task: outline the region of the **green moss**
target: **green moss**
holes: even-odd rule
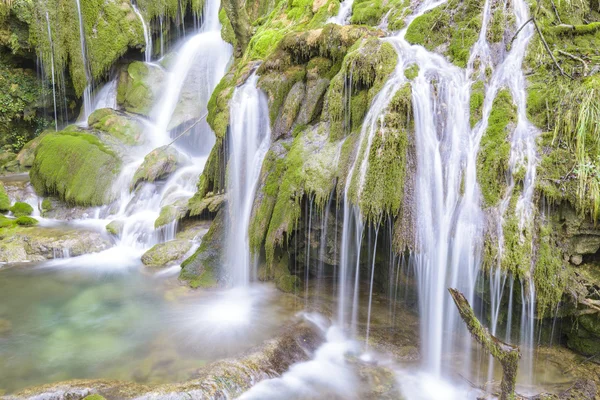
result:
[[[485,86],[482,81],[478,81],[473,84],[471,88],[470,107],[470,124],[472,128],[481,120],[485,94]]]
[[[19,216],[15,221],[16,224],[22,226],[33,226],[38,224],[38,220],[32,217],[26,216]]]
[[[42,211],[45,212],[51,211],[53,208],[52,202],[47,198],[46,198],[41,202]]]
[[[387,13],[391,31],[395,31],[401,28],[401,20],[406,16],[408,7],[411,2],[403,0],[390,0],[386,1],[378,0],[357,0],[353,2],[351,21],[352,24],[361,24],[374,26],[378,26],[382,21],[383,18]]]
[[[97,110],[91,114],[88,120],[88,123],[91,128],[99,130],[108,134],[122,143],[130,146],[138,143],[143,129],[138,122],[125,115],[121,114],[114,110],[105,108]]]
[[[489,23],[487,34],[487,38],[488,42],[492,43],[496,43],[500,42],[504,39],[504,35],[506,28],[507,24],[507,20],[504,8],[500,3],[496,9],[492,12],[491,19]]]
[[[126,110],[130,112],[144,115],[148,115],[155,101],[155,89],[160,86],[161,80],[164,79],[164,72],[157,68],[149,66],[141,62],[133,62],[128,65],[127,70],[121,72],[119,79],[117,94],[117,103]]]
[[[510,145],[509,140],[510,130],[510,124],[516,122],[516,108],[512,100],[510,93],[506,88],[497,93],[488,121],[488,126],[481,140],[477,163],[477,175],[481,190],[485,207],[491,207],[497,205],[501,199],[507,185],[507,177],[510,154]]]
[[[417,64],[413,64],[411,65],[405,69],[404,73],[405,77],[409,80],[413,80],[414,79],[418,76],[419,72],[419,67]]]
[[[14,226],[15,224],[15,220],[10,218],[5,217],[4,215],[0,215],[0,228],[9,228]]]
[[[32,214],[34,210],[32,206],[27,203],[21,202],[16,202],[10,209],[14,216],[18,217],[23,216],[28,216]]]
[[[219,13],[219,20],[222,26],[221,31],[221,37],[227,42],[231,44],[235,47],[237,46],[237,40],[230,21],[224,8],[222,8]]]
[[[411,87],[408,83],[398,90],[391,102],[383,124],[373,138],[368,156],[368,164],[362,188],[358,188],[360,167],[356,169],[351,184],[349,195],[352,201],[359,204],[362,212],[366,219],[376,221],[384,214],[395,215],[400,209],[402,203],[404,191],[404,184],[406,177],[409,140],[413,131],[412,106],[412,94]],[[359,152],[358,161],[366,156]]]
[[[246,56],[247,60],[255,60],[264,59],[267,55],[271,54],[285,34],[279,30],[272,29],[262,31],[251,38]]]
[[[515,190],[510,200],[509,208],[506,212],[503,227],[503,237],[504,247],[501,256],[500,265],[503,270],[511,272],[517,279],[528,277],[532,265],[533,253],[533,243],[532,226],[528,225],[524,226],[520,226],[520,221],[516,209],[516,204],[521,192],[519,190]]]
[[[83,400],[107,400],[104,397],[98,394],[91,394],[83,398]]]
[[[562,262],[562,255],[560,250],[553,238],[549,227],[543,226],[540,228],[534,273],[533,278],[536,289],[536,301],[538,316],[551,316],[552,312],[560,301],[565,290],[567,281],[565,268]]]
[[[88,134],[65,130],[59,133],[45,135],[37,148],[35,159],[30,172],[30,180],[39,194],[55,194],[68,203],[89,206],[106,204],[112,197],[112,183],[116,179],[121,162],[114,153],[101,143],[96,136]]]
[[[5,189],[4,185],[1,181],[0,184],[0,212],[4,212],[9,211],[11,206],[11,202]]]
[[[422,45],[432,51],[445,44],[443,52],[455,65],[464,68],[469,58],[471,48],[477,40],[481,27],[482,10],[483,2],[476,0],[451,0],[413,20],[407,31],[405,38],[409,43]]]
[[[207,106],[208,112],[207,121],[215,133],[218,138],[224,138],[229,124],[229,101],[233,94],[236,80],[233,73],[229,73],[223,77],[213,92]]]

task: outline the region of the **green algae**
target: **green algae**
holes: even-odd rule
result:
[[[23,216],[28,216],[32,214],[34,210],[32,206],[27,203],[23,202],[16,202],[10,209],[14,216],[18,217]]]

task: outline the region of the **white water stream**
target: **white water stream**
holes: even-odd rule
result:
[[[55,76],[54,53],[54,46],[52,36],[50,21],[48,12],[45,13],[47,25],[48,37],[50,48],[51,66],[52,82],[53,100],[54,116],[55,126],[55,130],[58,131],[58,118],[56,96],[56,87]]]
[[[348,24],[351,17],[352,12],[352,8],[354,0],[343,0],[340,4],[338,14],[328,19],[327,23],[334,23],[340,25],[344,25]]]
[[[230,128],[228,178],[227,186],[229,215],[227,237],[227,264],[234,286],[244,286],[249,284],[250,280],[256,276],[256,263],[251,259],[248,232],[254,197],[263,161],[270,144],[270,126],[267,98],[257,87],[258,76],[254,73],[247,80],[244,84],[236,89],[230,104]]]
[[[81,123],[87,126],[87,121],[89,116],[92,112],[92,102],[91,97],[92,85],[92,81],[90,76],[90,72],[87,60],[86,47],[84,23],[81,9],[80,0],[76,0],[79,25],[80,43],[83,66],[86,78],[86,85],[83,94],[83,103],[81,117]]]
[[[150,63],[152,60],[152,34],[149,29],[146,23],[142,14],[137,7],[136,4],[132,3],[132,7],[135,13],[140,20],[143,28],[144,37],[145,41],[145,62]]]

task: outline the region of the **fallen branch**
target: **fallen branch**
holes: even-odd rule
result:
[[[537,32],[538,32],[546,50],[550,56],[553,61],[555,65],[559,70],[562,75],[570,78],[573,79],[573,77],[566,73],[558,63],[545,39],[543,34],[536,21],[533,17],[533,22]]]
[[[596,354],[586,358],[570,368],[563,372],[563,375],[571,372],[575,367],[583,364],[590,361],[599,356],[600,356],[600,353],[596,353]]]
[[[572,54],[562,50],[558,50],[558,53],[568,57],[576,61],[580,62],[583,66],[583,76],[586,76],[587,74],[588,69],[588,65],[583,59]]]
[[[553,0],[550,0],[552,7],[559,23],[560,24],[562,24],[562,22],[557,9],[555,4]]]
[[[512,46],[512,44],[518,35],[524,28],[526,25],[534,20],[534,17],[532,17],[524,23],[522,25],[516,32],[510,42],[511,48]]]
[[[487,329],[483,327],[475,315],[468,301],[461,292],[455,289],[449,288],[449,291],[457,307],[462,318],[470,332],[474,337],[495,359],[499,361],[502,367],[503,373],[501,384],[501,392],[500,399],[505,400],[514,399],[518,365],[521,355],[518,347],[504,342],[489,333]]]

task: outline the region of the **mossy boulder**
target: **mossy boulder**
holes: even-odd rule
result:
[[[187,240],[174,240],[156,245],[143,254],[141,259],[144,266],[156,268],[159,267],[164,267],[175,264],[184,257],[185,254],[191,249],[192,243]]]
[[[180,219],[184,218],[188,212],[187,204],[187,200],[181,199],[173,204],[167,205],[162,207],[160,211],[159,217],[155,221],[155,228],[159,228]]]
[[[136,171],[133,178],[132,187],[136,187],[140,183],[144,181],[148,182],[152,182],[166,178],[183,164],[184,164],[186,160],[183,155],[172,146],[162,146],[147,154],[143,162]]]
[[[120,107],[127,111],[148,116],[152,107],[159,95],[163,84],[165,80],[165,71],[161,68],[136,61],[129,64],[126,70],[122,71],[119,77],[117,93],[117,102]]]
[[[194,195],[188,202],[189,215],[192,217],[201,215],[206,212],[213,214],[219,211],[224,204],[226,200],[226,195],[224,194],[218,195],[210,194],[202,198],[200,196]]]
[[[0,181],[0,212],[5,212],[9,211],[11,207],[11,203],[10,198],[9,198],[5,188],[3,182]]]
[[[143,130],[142,124],[135,119],[124,113],[108,108],[95,110],[88,118],[88,125],[92,128],[106,134],[110,137],[126,145],[134,145],[140,142]]]
[[[34,226],[38,224],[39,222],[38,220],[32,217],[26,216],[21,216],[17,218],[16,217],[15,223],[20,226]]]
[[[21,202],[16,202],[10,209],[10,210],[16,218],[17,217],[24,216],[28,216],[32,214],[34,210],[32,206],[27,203]]]
[[[38,145],[34,162],[30,171],[31,182],[38,193],[59,196],[62,200],[74,205],[94,206],[106,204],[113,198],[112,185],[118,174],[121,162],[114,152],[105,145],[94,135],[77,131],[62,131],[62,132],[46,135]]]
[[[41,135],[26,143],[17,155],[17,159],[19,163],[22,168],[30,168],[33,164],[35,157],[35,152],[39,144],[45,135],[50,132],[46,131],[41,134]]]
[[[188,283],[191,287],[196,288],[200,287],[205,288],[217,286],[222,276],[221,266],[223,265],[224,257],[223,258],[224,250],[226,223],[225,219],[225,210],[221,209],[217,214],[210,227],[208,232],[203,236],[201,245],[195,253],[181,264],[182,269],[180,274],[179,279]]]
[[[112,235],[117,236],[121,235],[124,226],[124,222],[119,220],[114,220],[107,224],[105,228],[107,232],[111,234]]]

